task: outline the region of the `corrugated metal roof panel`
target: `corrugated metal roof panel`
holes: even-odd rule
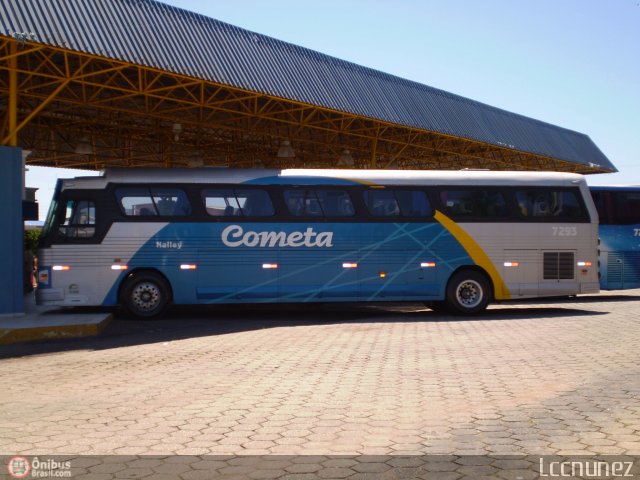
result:
[[[191,12],[150,0],[11,0],[0,3],[0,31],[9,36],[17,32],[34,32],[36,40],[43,43],[162,69],[223,84],[406,126],[452,135],[582,164],[594,163],[615,170],[614,166],[586,135],[512,113],[414,82],[345,61],[243,29]]]

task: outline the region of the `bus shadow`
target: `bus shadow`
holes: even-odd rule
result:
[[[604,294],[593,295],[566,296],[526,299],[521,299],[505,302],[505,304],[513,303],[524,304],[564,304],[568,303],[577,304],[600,303],[619,302],[627,302],[640,301],[640,295],[636,294]]]
[[[337,324],[372,324],[414,322],[419,323],[476,322],[483,321],[520,321],[541,318],[573,319],[580,316],[603,315],[607,313],[568,306],[549,306],[521,305],[511,307],[507,305],[492,306],[483,313],[472,316],[456,316],[435,312],[419,304],[330,304],[298,305],[255,305],[175,307],[162,318],[155,320],[129,319],[115,311],[113,320],[97,337],[53,340],[3,346],[0,350],[0,359],[78,350],[102,350],[211,336],[225,335],[264,329]]]
[[[581,296],[577,297],[576,301],[580,303],[617,302],[640,301],[640,295],[632,294],[625,295],[623,294],[600,294],[593,296]]]

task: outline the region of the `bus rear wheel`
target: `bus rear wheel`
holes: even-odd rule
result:
[[[464,270],[454,274],[448,282],[445,302],[451,312],[457,314],[468,315],[477,313],[483,311],[487,307],[492,296],[491,286],[485,275],[479,272],[471,270]]]
[[[136,317],[149,319],[160,316],[164,312],[170,301],[170,289],[165,279],[160,275],[154,272],[140,272],[133,275],[126,280],[121,291],[121,303],[126,312]]]

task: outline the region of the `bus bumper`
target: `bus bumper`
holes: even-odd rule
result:
[[[63,303],[65,299],[64,290],[60,288],[45,288],[47,289],[37,288],[35,296],[37,305],[59,305]]]
[[[57,288],[36,289],[36,304],[43,306],[72,306],[89,305],[89,297],[86,295],[74,294],[70,294],[63,289]]]

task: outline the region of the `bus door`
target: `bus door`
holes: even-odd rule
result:
[[[104,296],[106,274],[110,272],[109,267],[110,263],[98,253],[100,249],[96,221],[96,203],[91,193],[72,191],[62,195],[57,214],[49,232],[50,248],[42,249],[39,269],[46,274],[38,276],[46,281],[39,280],[40,296],[46,300],[54,300],[66,305],[99,304]]]

